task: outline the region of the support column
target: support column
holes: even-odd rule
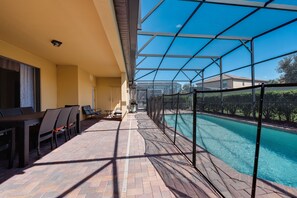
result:
[[[251,61],[251,74],[252,86],[255,86],[255,67],[253,66],[255,66],[254,62],[255,64],[254,57],[254,40],[252,40],[250,41],[250,45]],[[255,89],[252,89],[252,100],[253,116],[254,120],[256,117],[256,111],[255,106],[256,100],[255,93]]]
[[[193,137],[192,146],[192,163],[195,168],[196,168],[196,148],[197,144],[196,144],[197,126],[196,128],[197,120],[197,116],[196,118],[197,112],[197,93],[195,88],[193,91],[193,135],[192,139]]]
[[[127,113],[127,107],[129,99],[129,95],[128,92],[129,94],[129,89],[127,85],[128,81],[127,82],[127,77],[126,73],[122,72],[124,73],[121,73],[121,104],[122,118],[124,118]]]
[[[220,58],[219,68],[220,70],[220,90],[224,89],[223,88],[223,83],[222,68],[222,58]],[[223,115],[223,92],[220,93],[221,101],[220,100],[221,103],[221,112]]]
[[[154,98],[155,96],[155,81],[153,79],[153,88],[152,92],[154,92],[152,94]]]
[[[204,71],[203,69],[201,73],[202,83],[202,91],[204,91]],[[202,92],[202,111],[204,111],[204,92]]]
[[[146,110],[148,113],[148,89],[144,90],[146,91]]]
[[[173,103],[174,105],[173,98],[173,93],[174,95],[173,88],[173,82],[172,80],[171,87],[171,92],[172,96],[171,109],[173,109]]]

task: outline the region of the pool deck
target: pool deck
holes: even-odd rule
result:
[[[36,151],[30,152],[30,165],[25,168],[6,169],[1,161],[0,174],[0,198],[12,197],[16,198],[25,197],[95,197],[134,197],[167,197],[221,197],[180,152],[170,140],[145,113],[127,114],[127,119],[122,121],[102,120],[91,119],[82,122],[83,132],[64,144],[63,137],[59,138],[62,145],[50,152],[49,145],[43,145],[42,150],[44,156],[40,159],[36,159]],[[229,197],[249,197],[250,188],[249,183],[243,181],[241,174],[236,173],[231,169],[225,171],[226,166],[218,170],[213,164],[217,160],[202,150],[198,150],[197,158],[202,164],[197,163],[198,169],[212,175],[220,185],[219,189]],[[297,192],[267,183],[258,183],[257,197],[294,197]],[[178,139],[177,144],[183,144],[186,149],[190,146],[189,142]],[[186,155],[192,154],[186,151]]]
[[[150,120],[145,114],[143,119],[137,118],[139,114],[128,114],[127,119],[122,121],[106,120],[87,120],[82,122],[83,133],[64,143],[62,136],[60,139],[60,146],[52,151],[50,151],[48,143],[42,145],[42,151],[44,155],[41,159],[37,159],[35,149],[30,154],[30,165],[24,168],[20,168],[6,169],[6,161],[1,161],[0,184],[0,198],[43,197],[76,197],[81,198],[86,197],[90,198],[107,197],[117,197],[138,198],[152,197],[156,198],[160,197],[217,197],[216,193],[201,179],[189,180],[187,176],[197,173],[187,162],[183,156],[169,142],[165,144],[157,135],[161,135],[165,139],[161,133],[157,133],[152,140],[144,135],[153,131],[159,131],[152,122],[150,126],[142,131],[140,127],[141,123],[150,121]],[[162,163],[167,164],[168,170],[164,166],[156,165]],[[174,173],[183,172],[184,177]],[[152,147],[148,145],[154,145],[157,147]],[[17,160],[14,165],[17,166]],[[165,174],[166,178],[162,178]]]
[[[197,169],[211,181],[218,190],[226,197],[251,197],[252,181],[252,177],[238,172],[219,159],[207,152],[201,147],[197,146],[196,155],[196,165]],[[283,185],[268,181],[258,179],[257,182],[256,197],[297,197],[297,189],[288,187]],[[186,155],[192,161],[192,142],[185,138],[177,134],[176,141],[176,146],[180,148]],[[169,139],[174,140],[174,129],[170,128],[166,128],[165,133]]]

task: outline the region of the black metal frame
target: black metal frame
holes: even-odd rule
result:
[[[203,38],[203,39],[207,38],[211,40],[201,48],[193,55],[186,55],[182,57],[188,57],[189,59],[186,63],[179,68],[175,69],[177,72],[173,79],[169,80],[174,82],[180,72],[190,81],[187,81],[191,83],[197,82],[202,80],[194,80],[209,67],[219,60],[222,62],[223,57],[233,52],[244,45],[251,54],[251,64],[244,66],[225,72],[220,71],[218,75],[222,76],[222,74],[234,71],[245,68],[251,66],[251,72],[252,86],[255,85],[255,77],[254,66],[260,63],[264,62],[285,56],[289,54],[297,53],[297,50],[284,54],[272,57],[268,59],[257,62],[259,63],[254,63],[254,52],[253,41],[258,38],[269,33],[286,26],[292,23],[297,22],[297,17],[291,20],[263,32],[253,37],[227,36],[222,36],[223,33],[234,27],[259,11],[263,9],[269,9],[285,11],[296,12],[297,10],[297,6],[292,5],[278,4],[273,3],[274,0],[267,0],[267,2],[242,2],[231,0],[223,0],[218,1],[214,0],[183,0],[186,1],[193,1],[197,2],[197,6],[182,25],[177,33],[159,32],[147,32],[140,30],[138,31],[138,35],[145,35],[152,36],[141,48],[138,52],[138,57],[143,56],[145,57],[141,62],[147,57],[154,56],[158,56],[162,58],[158,66],[151,71],[150,71],[134,80],[136,81],[140,80],[144,77],[154,73],[152,81],[154,83],[156,77],[159,71],[163,70],[161,66],[165,57],[170,57],[181,58],[181,55],[169,54],[168,53],[172,45],[177,38]],[[205,4],[216,4],[230,6],[234,6],[256,8],[240,19],[236,21],[228,27],[216,35],[183,34],[181,32],[182,30],[196,13],[199,11],[200,7]],[[211,43],[215,40],[220,40],[218,39],[231,40],[237,40],[242,43],[219,57],[211,56],[200,57],[197,55]],[[173,38],[166,50],[164,54],[139,54],[155,37],[171,37]],[[192,79],[188,78],[183,71],[184,67],[194,58],[209,58],[213,60],[210,64],[201,69]],[[148,13],[141,21],[141,24],[158,9],[164,2],[164,0],[160,0],[158,4],[151,9]],[[144,70],[143,68],[139,68],[135,67],[136,72],[140,70]],[[246,47],[249,42],[251,45],[250,47]],[[217,76],[214,75],[210,77]],[[142,63],[136,64],[138,65]],[[221,63],[221,67],[223,66]]]
[[[158,71],[177,71],[173,79],[163,80],[157,80],[160,81],[171,81],[172,87],[172,94],[162,96],[163,107],[163,130],[165,133],[164,102],[164,96],[177,96],[179,101],[180,93],[173,93],[173,82],[177,81],[182,82],[189,82],[192,88],[192,83],[202,81],[202,91],[193,90],[193,157],[192,161],[194,168],[196,165],[196,126],[197,94],[202,94],[202,101],[204,101],[204,93],[221,93],[221,106],[223,112],[223,93],[251,89],[252,91],[252,100],[253,108],[256,104],[255,89],[261,88],[261,91],[259,105],[259,114],[257,118],[256,117],[255,107],[253,110],[253,117],[258,121],[254,167],[251,197],[255,197],[256,191],[257,173],[258,165],[259,149],[261,137],[262,116],[263,100],[266,87],[280,87],[297,86],[297,83],[287,84],[255,85],[255,66],[259,64],[297,53],[297,49],[293,51],[274,56],[261,61],[255,62],[255,48],[254,44],[255,40],[261,37],[291,24],[297,22],[297,18],[294,18],[256,35],[252,37],[230,36],[223,36],[223,34],[247,19],[262,9],[268,9],[292,12],[297,12],[297,6],[278,4],[273,3],[274,0],[268,0],[265,2],[260,2],[228,0],[183,0],[186,1],[194,1],[198,4],[194,10],[189,15],[189,16],[181,26],[177,33],[159,32],[148,32],[140,30],[138,31],[138,35],[142,35],[151,36],[151,38],[141,47],[137,53],[138,57],[144,57],[137,65],[135,69],[136,72],[143,71],[148,71],[148,72],[134,80],[138,81],[151,74],[155,74],[152,80],[142,80],[145,81],[152,81],[153,89],[155,86],[155,82]],[[188,34],[180,33],[191,19],[199,10],[204,4],[213,4],[254,8],[247,14],[227,27],[216,35]],[[250,67],[250,71],[252,86],[235,89],[223,90],[223,74],[232,72]],[[168,54],[169,51],[176,39],[177,38],[211,39],[206,44],[199,49],[192,55],[186,55]],[[242,47],[245,47],[250,54],[250,64],[242,66],[238,66],[237,68],[223,72],[223,58]],[[232,49],[218,56],[213,56],[209,53],[208,56],[199,56],[200,53],[215,40],[237,40],[241,43]],[[140,54],[156,37],[172,37],[172,40],[168,46],[164,54]],[[177,58],[189,58],[186,63],[177,68],[161,68],[163,62],[166,57]],[[216,76],[220,76],[220,90],[208,91],[204,91],[204,83],[205,79],[211,78]],[[139,67],[141,64],[147,57],[161,57],[161,61],[156,68],[143,68]],[[205,58],[212,60],[208,65],[198,68],[199,64],[196,69],[187,69],[185,68],[191,60]],[[219,73],[211,76],[205,77],[205,70],[213,65],[217,65],[220,71]],[[165,0],[160,0],[158,4],[141,20],[142,23],[162,5]],[[191,71],[196,73],[195,77],[191,78],[183,71]],[[175,80],[181,72],[187,80]],[[177,123],[175,123],[174,140],[174,144],[176,140],[176,133]],[[178,113],[179,107],[177,104],[176,117],[176,121]],[[200,75],[201,79],[197,79]],[[172,108],[173,106],[173,99],[172,101]]]

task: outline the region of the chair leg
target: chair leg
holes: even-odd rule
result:
[[[53,150],[53,137],[52,135],[50,143],[51,145],[51,150]]]
[[[67,130],[65,130],[64,133],[65,143],[67,140]]]
[[[15,129],[12,129],[10,136],[9,152],[9,168],[12,168],[13,166],[15,154]]]
[[[38,141],[37,149],[37,153],[38,157],[41,157],[40,144]]]
[[[71,138],[70,133],[71,129],[67,129],[68,138],[70,141]]]
[[[57,139],[57,135],[55,131],[54,133],[54,137],[56,149],[58,146]]]
[[[77,131],[76,126],[72,129],[74,129],[74,134],[77,135],[78,135]]]

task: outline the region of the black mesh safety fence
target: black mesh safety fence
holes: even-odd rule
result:
[[[261,139],[260,144],[261,149],[260,150],[258,160],[258,172],[257,177],[262,180],[257,181],[257,185],[264,186],[268,185],[282,190],[287,197],[297,197],[297,121],[297,84],[285,85],[279,84],[277,85],[265,85],[265,92],[263,100],[262,125]]]
[[[177,106],[178,98],[178,94],[168,96],[166,95],[163,96],[164,100],[164,116],[163,114],[164,123],[163,128],[164,132],[168,137],[171,141],[174,141],[175,131],[175,123],[177,122],[176,113],[178,109],[178,104]]]
[[[180,93],[148,98],[148,114],[160,128],[192,164],[223,197],[242,197],[247,196],[256,197],[256,192],[269,194],[270,191],[280,193],[279,195],[291,197],[297,195],[297,84],[285,84],[263,85],[225,90],[199,91],[195,90],[190,93]]]
[[[141,110],[145,110],[147,107],[147,90],[140,90],[142,89],[138,90],[137,90],[136,94],[137,93],[136,97],[138,109]]]
[[[239,197],[238,192],[232,186],[239,183],[248,187],[250,195],[253,181],[254,164],[258,117],[259,105],[259,96],[261,88],[259,85],[258,87],[218,91],[197,91],[196,108],[196,142],[197,146],[196,159],[196,167],[225,197]]]
[[[193,143],[192,145],[193,139],[193,94],[191,93],[186,93],[188,94],[182,93],[184,94],[178,94],[178,104],[177,102],[178,109],[176,112],[175,117],[176,115],[176,120],[174,129],[174,142],[175,144],[184,155],[191,161],[193,160],[193,155],[192,157],[193,151]]]

